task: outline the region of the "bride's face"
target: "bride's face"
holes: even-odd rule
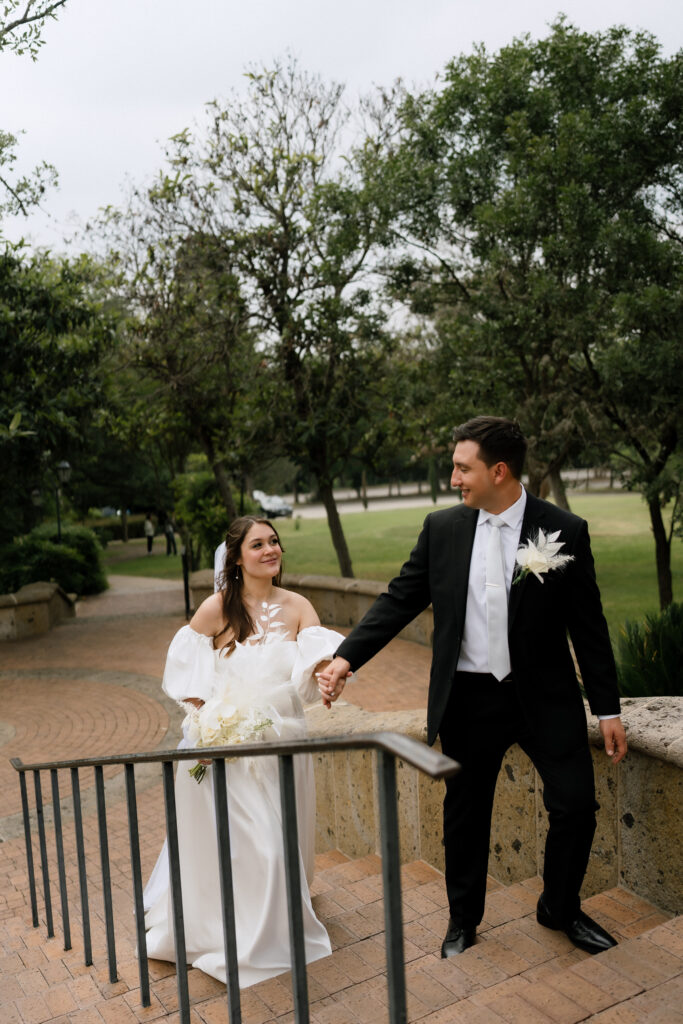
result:
[[[249,529],[242,543],[240,554],[237,564],[241,566],[244,576],[251,576],[259,578],[273,578],[278,574],[281,565],[282,553],[279,540],[274,531],[264,524],[256,523]]]

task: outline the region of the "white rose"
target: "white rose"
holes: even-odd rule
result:
[[[205,703],[201,709],[199,716],[199,725],[202,745],[207,746],[218,745],[218,741],[223,727],[223,710],[225,706],[221,700],[214,698]]]

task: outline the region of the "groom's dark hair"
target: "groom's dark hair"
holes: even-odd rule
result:
[[[527,442],[518,424],[514,421],[500,417],[488,416],[478,416],[456,427],[453,433],[453,439],[456,444],[461,441],[471,440],[479,445],[481,459],[488,467],[500,462],[506,463],[512,475],[519,480],[522,474],[527,447]]]

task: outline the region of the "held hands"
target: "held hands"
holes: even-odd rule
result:
[[[326,708],[330,710],[332,702],[336,701],[342,692],[348,677],[352,674],[350,663],[341,657],[336,657],[320,672],[316,672],[316,676],[323,703]]]
[[[599,723],[600,730],[604,741],[606,755],[611,758],[614,764],[619,763],[625,755],[628,747],[625,730],[620,717],[601,720]]]

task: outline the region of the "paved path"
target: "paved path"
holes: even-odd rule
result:
[[[136,577],[112,576],[108,592],[78,602],[76,618],[39,637],[5,643],[0,646],[0,686],[2,694],[0,721],[0,838],[8,839],[21,833],[19,788],[8,758],[19,757],[25,762],[159,749],[176,746],[180,712],[163,694],[160,687],[166,650],[174,633],[185,623],[182,583]],[[397,640],[362,670],[346,690],[346,700],[370,711],[425,708],[430,652],[419,645]]]

